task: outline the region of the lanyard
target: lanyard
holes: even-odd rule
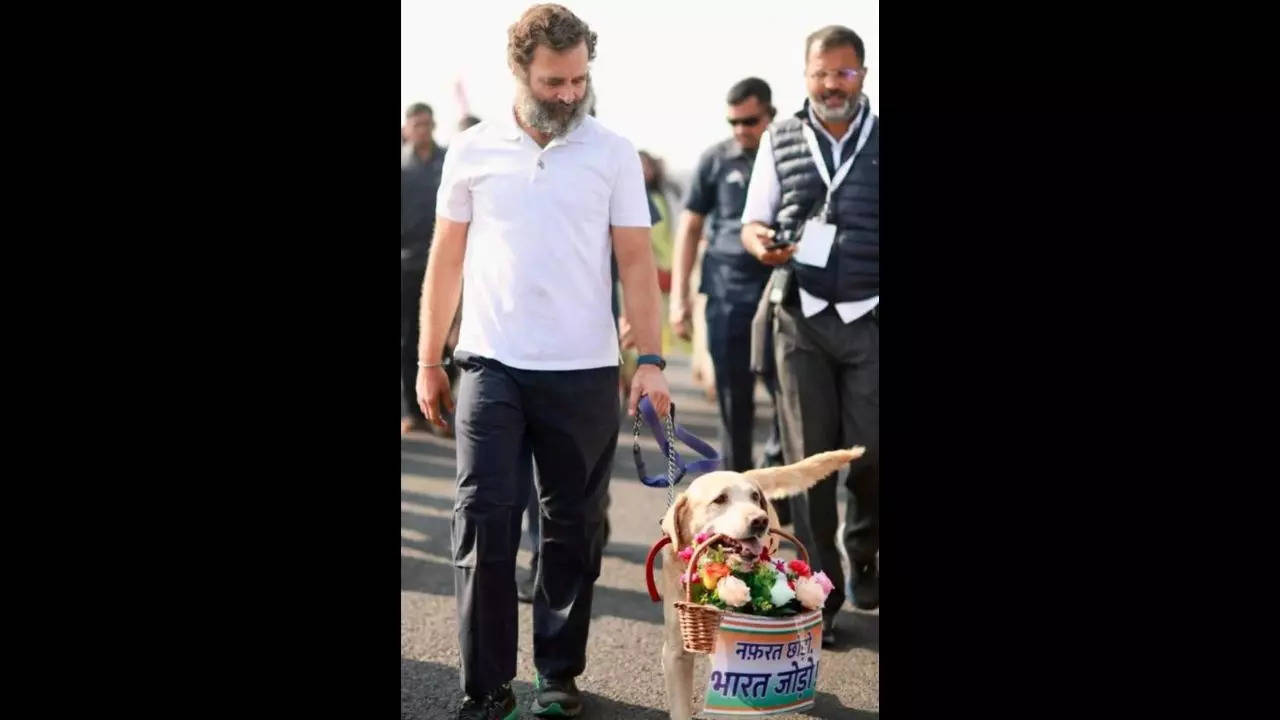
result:
[[[830,200],[835,190],[843,181],[852,167],[854,161],[864,146],[868,139],[875,119],[868,110],[854,151],[838,169],[834,178],[829,175],[814,131],[808,123],[802,123],[802,132],[808,145],[818,172],[827,187],[826,201],[823,208],[822,217],[827,218],[830,205]]]

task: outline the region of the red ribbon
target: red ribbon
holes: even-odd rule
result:
[[[660,549],[664,546],[671,543],[671,538],[668,536],[663,536],[650,548],[645,564],[646,578],[648,591],[653,602],[660,602],[662,599],[657,590],[653,575],[654,561]]]

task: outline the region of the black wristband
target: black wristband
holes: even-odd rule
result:
[[[660,355],[654,354],[645,354],[639,356],[637,359],[637,366],[643,364],[649,364],[656,365],[661,370],[665,370],[666,362]]]

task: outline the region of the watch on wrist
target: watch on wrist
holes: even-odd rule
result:
[[[638,356],[637,360],[637,365],[648,364],[656,365],[659,370],[665,370],[666,362],[660,355],[654,354],[646,354]]]

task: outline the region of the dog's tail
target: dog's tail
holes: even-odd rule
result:
[[[749,470],[743,474],[757,483],[766,496],[772,499],[779,499],[794,495],[806,490],[844,465],[863,455],[866,449],[860,445],[846,450],[838,450],[819,453],[791,465]]]

